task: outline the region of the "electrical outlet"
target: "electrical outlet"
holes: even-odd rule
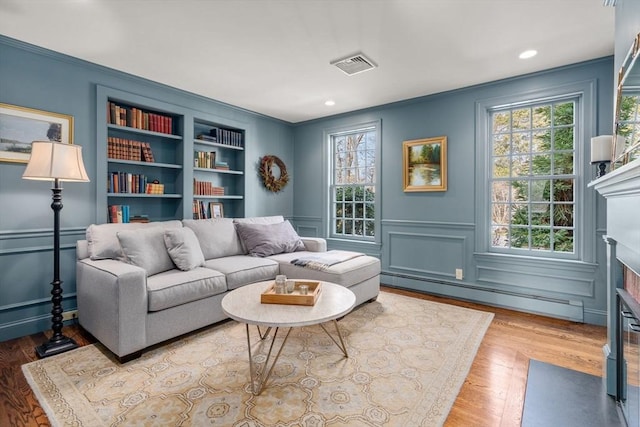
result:
[[[457,280],[462,280],[463,278],[463,269],[457,268],[455,271],[455,275]]]
[[[66,321],[75,319],[78,317],[77,310],[69,310],[71,311],[66,311],[62,313],[63,321]]]

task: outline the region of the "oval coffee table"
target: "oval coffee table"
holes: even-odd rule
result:
[[[347,358],[349,356],[336,320],[350,312],[355,305],[356,298],[353,292],[343,286],[328,282],[321,282],[321,290],[315,305],[311,306],[261,303],[261,294],[273,285],[274,281],[266,281],[243,286],[228,293],[222,300],[222,308],[225,314],[238,322],[245,323],[248,349],[252,391],[255,395],[259,395],[263,389],[284,347],[292,328],[319,324],[325,332],[340,349]],[[256,375],[254,361],[252,355],[249,325],[257,326],[260,339],[263,340],[268,336],[271,329],[275,329],[273,337],[262,372]],[[289,328],[269,367],[269,362],[279,328]],[[322,323],[333,321],[338,336],[339,342],[330,334]],[[268,328],[264,333],[260,330],[261,326]],[[297,279],[296,282],[305,282]],[[261,374],[266,371],[266,376]]]

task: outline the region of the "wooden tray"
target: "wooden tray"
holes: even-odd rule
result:
[[[275,282],[264,292],[261,295],[261,303],[270,304],[302,305],[313,306],[317,300],[321,291],[321,282],[307,281],[295,281],[293,293],[289,294],[275,294]],[[308,286],[308,295],[301,295],[299,289],[302,284]]]

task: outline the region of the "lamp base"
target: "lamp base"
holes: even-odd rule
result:
[[[67,337],[63,335],[63,336],[55,340],[50,340],[35,348],[37,354],[39,358],[43,358],[48,357],[68,351],[73,349],[78,348],[78,344],[71,338]]]
[[[598,166],[599,170],[597,175],[597,179],[598,178],[605,176],[606,172],[606,163],[608,162],[600,162]]]

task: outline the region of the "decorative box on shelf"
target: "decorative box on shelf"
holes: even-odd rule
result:
[[[292,293],[279,294],[275,292],[275,282],[264,291],[261,295],[261,303],[268,304],[302,305],[311,306],[315,305],[321,291],[321,282],[307,281],[295,281],[294,285],[294,289]],[[301,287],[307,286],[307,294],[301,293]]]
[[[147,183],[146,193],[149,194],[164,194],[164,184],[153,183],[149,183],[148,185]]]

